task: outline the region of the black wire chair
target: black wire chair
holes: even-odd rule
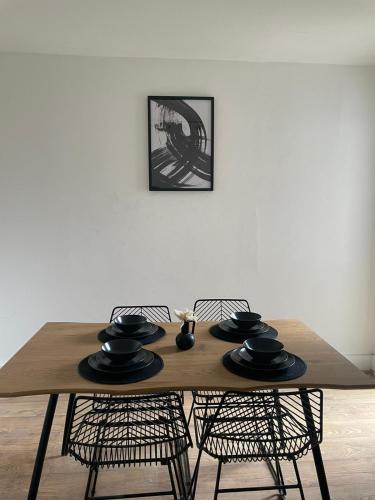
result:
[[[322,420],[323,410],[323,392],[318,389],[300,389],[299,391],[260,393],[226,392],[219,405],[194,407],[194,420],[197,445],[199,449],[198,457],[192,479],[191,498],[195,497],[201,457],[203,452],[218,460],[218,466],[214,496],[216,500],[219,493],[277,490],[283,499],[289,489],[298,489],[303,500],[305,497],[296,461],[322,442],[323,426]],[[220,488],[221,469],[224,464],[238,462],[251,462],[254,461],[271,461],[275,463],[274,484],[269,486],[226,488]],[[293,484],[285,484],[280,464],[282,460],[292,461],[297,482]]]
[[[137,314],[144,315],[149,321],[162,322],[171,322],[171,315],[168,306],[160,305],[146,305],[142,306],[115,306],[112,311],[110,317],[110,323],[117,317],[124,314]],[[73,416],[74,415],[74,411],[73,407],[76,394],[70,394],[68,404],[65,422],[61,454],[64,457],[67,453],[67,443]],[[184,398],[183,391],[178,391],[179,395],[184,403]],[[97,397],[96,404],[98,405],[101,399]],[[104,398],[111,397],[108,395],[104,395]]]
[[[163,395],[149,395],[130,397],[103,398],[80,396],[75,399],[73,407],[74,416],[67,445],[67,452],[83,465],[89,468],[89,473],[84,500],[91,500],[95,498],[102,500],[114,498],[128,498],[166,495],[170,495],[177,499],[177,490],[182,498],[188,498],[182,478],[181,456],[193,445],[180,398],[177,393],[170,392]],[[172,489],[165,491],[103,496],[95,497],[99,469],[139,465],[149,465],[153,464],[167,466]]]
[[[229,318],[231,313],[238,311],[246,311],[250,312],[250,307],[248,301],[245,299],[197,299],[194,304],[194,315],[197,317],[198,321],[207,321],[212,320],[217,321],[221,321]],[[220,403],[224,393],[221,391],[192,391],[192,395],[193,399],[188,418],[188,423],[190,423],[193,411],[195,405],[218,404]],[[193,325],[193,333],[195,330],[195,322]]]

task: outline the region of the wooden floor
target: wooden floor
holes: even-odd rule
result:
[[[325,419],[324,440],[322,448],[332,499],[339,500],[375,500],[375,391],[327,391],[325,393]],[[0,500],[24,500],[27,494],[29,482],[47,400],[45,396],[0,399]],[[82,500],[87,476],[86,469],[69,457],[59,456],[67,400],[66,396],[60,396],[52,431],[38,498],[42,500]],[[161,489],[169,487],[165,468],[148,467],[103,472],[100,477],[97,494],[132,492]],[[240,464],[223,466],[223,487],[270,484],[270,478],[265,464]],[[197,499],[212,499],[217,462],[205,457],[201,469]],[[314,467],[311,454],[299,461],[303,484],[307,500],[320,499]],[[255,500],[277,498],[270,493],[221,494],[220,498],[251,499]],[[299,498],[298,493],[290,491],[287,496],[290,500]],[[195,462],[196,450],[190,453],[191,465]],[[293,479],[292,469],[287,466],[287,477]],[[186,397],[186,409],[190,403],[190,398]]]

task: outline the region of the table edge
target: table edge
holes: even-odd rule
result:
[[[101,394],[124,395],[170,392],[182,391],[186,392],[190,392],[194,390],[201,391],[230,391],[249,392],[264,389],[294,389],[305,388],[306,384],[301,383],[299,384],[292,381],[289,383],[267,383],[247,388],[215,386],[183,386],[155,387],[124,390],[114,388],[114,386],[103,386],[103,392],[100,392],[97,384],[90,392],[85,388],[77,388],[72,393],[69,389],[55,390],[51,388],[47,390],[5,392],[0,394],[0,399],[29,396],[56,394],[69,394],[73,393],[78,394]],[[345,385],[323,384],[308,385],[308,388],[339,390],[368,390],[375,389],[375,380],[373,381],[369,378],[369,384],[354,385],[352,384]]]

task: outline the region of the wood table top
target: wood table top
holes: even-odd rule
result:
[[[278,339],[284,343],[286,350],[300,356],[307,363],[307,371],[302,377],[290,381],[280,382],[264,382],[243,378],[228,371],[222,364],[223,353],[239,345],[214,338],[209,332],[209,327],[215,322],[201,322],[196,325],[196,345],[188,351],[179,351],[175,344],[175,337],[181,325],[177,323],[161,323],[167,332],[164,337],[144,347],[161,355],[164,361],[164,369],[155,376],[140,382],[121,385],[107,385],[90,382],[79,375],[77,367],[80,360],[90,354],[100,350],[101,345],[96,336],[107,324],[89,323],[46,323],[0,370],[0,397],[8,397],[41,394],[62,393],[90,393],[132,394],[173,390],[248,390],[264,388],[297,388],[301,387],[316,388],[353,389],[375,388],[375,380],[364,374],[343,356],[299,320],[274,320],[266,322],[279,331]]]

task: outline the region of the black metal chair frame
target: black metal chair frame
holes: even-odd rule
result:
[[[79,396],[74,400],[73,411],[74,417],[67,445],[67,452],[90,470],[84,500],[100,500],[170,495],[177,499],[177,490],[180,498],[187,499],[187,493],[183,479],[181,456],[193,445],[179,394],[170,392],[163,395],[151,395],[111,398]],[[167,465],[172,490],[152,492],[94,497],[100,468],[131,465],[152,464]]]
[[[169,307],[164,305],[145,305],[141,306],[115,306],[112,310],[110,317],[110,323],[117,317],[123,314],[136,314],[145,315],[149,320],[159,322],[171,322],[171,317]],[[67,445],[74,412],[73,407],[76,395],[73,393],[69,395],[62,443],[61,455],[64,456],[67,454]],[[180,396],[184,402],[184,399],[183,391],[179,391]]]
[[[194,312],[198,317],[199,320],[217,320],[219,321],[228,318],[232,312],[245,310],[250,312],[250,307],[248,301],[245,299],[228,299],[213,298],[209,299],[199,299],[194,302]],[[188,423],[190,423],[194,408],[197,405],[203,405],[207,406],[218,405],[222,400],[224,393],[223,391],[192,391],[192,395],[193,399],[189,413],[188,419]],[[279,484],[279,472],[270,459],[266,461],[271,474],[274,478],[275,484]],[[267,393],[268,391],[260,391]]]
[[[323,499],[329,499],[328,485],[322,486],[326,479],[319,446],[322,441],[323,431],[323,392],[319,389],[301,389],[297,391],[265,393],[246,393],[234,391],[226,392],[218,405],[198,407],[194,408],[194,419],[197,445],[199,449],[198,457],[192,478],[190,493],[191,499],[195,498],[200,462],[203,450],[218,461],[218,466],[215,487],[214,500],[222,493],[277,490],[281,498],[285,498],[288,489],[299,489],[302,500],[305,498],[296,460],[312,449],[316,462],[316,449],[320,456],[320,464],[317,468],[319,483]],[[230,488],[220,488],[220,483],[222,467],[226,462],[261,461],[273,460],[275,464],[274,486],[266,486]],[[282,460],[292,461],[297,482],[293,484],[285,484],[280,464]],[[236,452],[234,442],[240,450]]]

